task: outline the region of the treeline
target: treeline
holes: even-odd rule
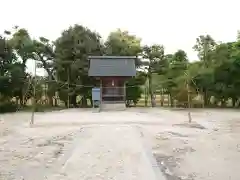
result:
[[[96,85],[96,81],[92,78],[88,76],[88,55],[139,56],[138,60],[136,64],[138,75],[127,83],[127,105],[132,101],[135,105],[145,91],[145,106],[150,98],[154,107],[154,96],[159,90],[163,94],[169,94],[171,101],[170,105],[174,105],[175,100],[179,103],[188,101],[192,103],[198,94],[204,99],[202,106],[215,105],[216,107],[219,103],[224,107],[229,99],[232,101],[232,106],[239,106],[240,88],[239,78],[240,76],[240,41],[225,43],[216,43],[210,35],[197,37],[196,43],[193,47],[198,53],[199,57],[198,61],[189,61],[186,54],[183,50],[179,50],[173,54],[165,54],[163,45],[159,44],[142,46],[140,38],[130,34],[126,31],[118,30],[110,33],[105,43],[99,34],[86,27],[79,25],[74,25],[63,31],[60,37],[53,41],[43,37],[34,40],[24,28],[15,27],[11,30],[6,30],[0,38],[0,112],[10,111],[14,111],[18,108],[26,106],[27,101],[34,96],[37,104],[47,104],[50,106],[57,106],[57,96],[66,106],[81,107],[86,107],[91,100],[91,88]],[[47,73],[46,77],[36,77],[26,72],[26,64],[28,60],[35,60],[38,68],[43,68]]]

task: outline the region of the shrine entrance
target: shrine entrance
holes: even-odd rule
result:
[[[103,77],[105,78],[101,78],[102,94],[102,101],[105,102],[125,102],[125,78],[117,77]]]

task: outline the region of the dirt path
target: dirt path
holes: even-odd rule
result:
[[[113,125],[105,125],[103,126],[93,127],[86,130],[90,136],[88,140],[81,143],[81,146],[77,146],[72,155],[67,161],[57,174],[52,176],[47,179],[56,180],[63,179],[70,180],[81,179],[96,180],[111,179],[142,180],[151,179],[149,180],[161,179],[161,177],[157,178],[143,147],[139,135],[134,127],[126,125],[119,126]]]
[[[7,127],[11,129],[11,133],[3,135],[0,139],[2,140],[0,152],[0,163],[5,165],[0,167],[0,179],[4,180],[17,179],[23,176],[25,180],[40,180],[44,179],[53,180],[57,179],[72,180],[80,179],[85,180],[100,180],[104,179],[129,180],[147,180],[145,179],[154,180],[158,179],[165,180],[158,169],[158,174],[153,167],[151,159],[151,154],[147,153],[146,148],[142,142],[141,135],[135,123],[139,118],[136,113],[130,113],[125,122],[119,121],[124,116],[118,116],[122,113],[108,113],[96,114],[89,112],[72,112],[71,110],[63,112],[44,114],[36,116],[36,124],[34,128],[27,128],[27,119],[25,122],[16,124],[12,121],[7,122],[2,129],[6,130]],[[144,117],[142,124],[146,121]],[[121,115],[127,115],[125,112]],[[13,161],[9,162],[10,158]]]
[[[212,110],[196,110],[192,112],[193,120],[191,124],[187,123],[187,111],[176,111],[153,108],[131,108],[126,111],[118,112],[108,112],[94,113],[90,110],[78,109],[73,109],[49,113],[36,113],[36,120],[34,128],[28,128],[28,121],[32,115],[27,113],[20,113],[1,115],[0,130],[0,180],[41,180],[45,179],[52,180],[70,180],[74,179],[89,180],[111,179],[118,180],[146,179],[153,180],[157,179],[176,180],[239,180],[240,174],[239,168],[240,156],[240,112],[227,110],[216,111]],[[158,164],[156,167],[156,160]]]

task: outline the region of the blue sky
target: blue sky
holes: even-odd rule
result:
[[[234,0],[171,0],[141,0],[135,1],[131,0],[69,0],[65,1],[45,0],[10,0],[0,2],[1,9],[0,14],[1,19],[0,28],[0,33],[7,29],[11,29],[14,25],[18,25],[29,30],[30,34],[34,37],[44,36],[53,40],[59,36],[61,31],[76,23],[81,24],[99,32],[105,40],[109,32],[119,28],[126,30],[142,38],[142,43],[149,45],[155,43],[163,44],[167,53],[173,53],[179,49],[183,49],[187,52],[189,59],[193,60],[197,59],[196,53],[192,49],[197,36],[204,34],[209,34],[217,41],[234,41],[240,28],[239,13],[240,1]]]

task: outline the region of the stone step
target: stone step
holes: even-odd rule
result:
[[[126,107],[125,103],[114,103],[116,104],[112,103],[111,104],[109,103],[102,103],[101,107],[101,111],[122,111],[126,109]]]

